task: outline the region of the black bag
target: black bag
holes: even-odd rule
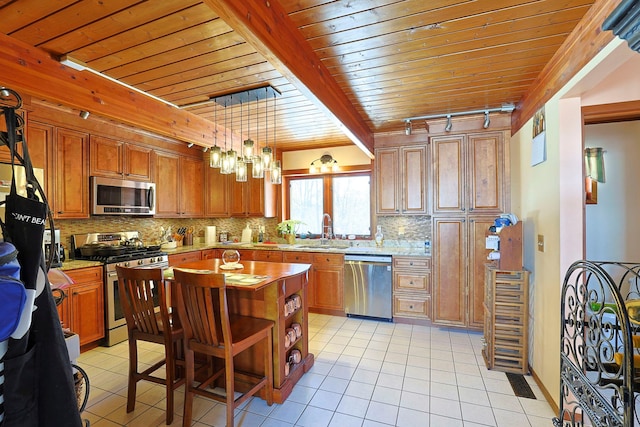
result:
[[[20,196],[16,191],[15,172],[5,204],[5,225],[1,223],[4,239],[16,247],[21,268],[20,278],[24,284],[27,295],[25,308],[28,330],[21,336],[13,336],[8,340],[7,351],[4,357],[4,420],[1,427],[15,427],[82,426],[79,413],[71,365],[62,329],[46,273],[47,269],[42,250],[42,241],[45,224],[48,216],[50,227],[54,229],[45,195],[34,174],[25,139],[19,128],[15,107],[3,107],[7,125],[7,132],[0,135],[3,143],[10,148],[13,167],[17,162],[24,167],[27,184],[27,197]],[[17,143],[22,143],[22,158],[17,151]],[[19,100],[19,94],[11,91]]]

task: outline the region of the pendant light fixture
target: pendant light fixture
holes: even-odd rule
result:
[[[274,160],[271,169],[270,179],[272,184],[282,184],[282,174],[280,160]],[[276,113],[275,94],[273,98],[274,99],[273,118],[274,116],[273,124],[274,122],[273,137],[273,158],[277,157],[276,156],[276,146],[277,142],[276,135]]]
[[[230,150],[227,151],[227,158],[229,165],[229,173],[235,172],[237,160],[237,152],[233,148],[233,108],[230,115],[231,115],[230,121],[231,125],[230,127],[231,135]],[[231,96],[231,103],[233,106],[233,96]]]
[[[247,182],[247,165],[245,159],[243,155],[238,155],[236,160],[235,167],[236,182]],[[241,124],[240,134],[241,140],[243,133],[243,104],[241,100],[240,105],[240,126]]]
[[[251,116],[250,108],[250,104],[251,103],[247,102],[247,139],[243,143],[243,148],[242,152],[245,163],[250,163],[253,161],[254,141],[250,137],[250,114]],[[242,104],[241,107],[242,109]]]
[[[268,144],[268,103],[269,99],[268,95],[267,88],[265,88],[266,93],[265,94],[265,130],[266,128],[265,135],[265,147],[263,147],[261,154],[263,169],[264,171],[270,170],[271,166],[272,156],[272,151]]]
[[[221,168],[221,150],[219,146],[217,146],[217,136],[218,132],[217,115],[217,104],[214,107],[214,123],[215,127],[214,134],[214,146],[210,150],[210,168]]]
[[[224,121],[225,125],[224,150],[221,154],[221,163],[220,174],[230,174],[232,170],[231,171],[230,165],[229,158],[227,150],[227,132],[228,134],[227,125],[227,105],[225,100],[224,111],[225,116]]]
[[[252,177],[258,179],[264,178],[264,174],[263,163],[262,157],[258,154],[253,154],[252,165]],[[268,136],[268,131],[267,120],[265,120],[265,145],[266,147]],[[257,113],[256,114],[256,121],[259,122],[258,118],[259,116],[259,109],[256,109]],[[258,105],[258,98],[256,95],[256,105]],[[258,153],[259,151],[259,142],[258,144]],[[265,119],[269,119],[266,116],[265,114]],[[256,127],[259,128],[259,126]]]

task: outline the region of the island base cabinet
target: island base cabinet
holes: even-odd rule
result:
[[[273,359],[274,403],[283,403],[291,393],[295,385],[302,376],[306,372],[314,365],[314,355],[309,353],[308,348],[307,274],[305,274],[277,282],[259,291],[251,292],[228,289],[229,312],[242,315],[269,319],[274,322],[273,337]],[[257,346],[238,355],[234,360],[238,369],[259,373],[263,372],[264,367],[263,356],[263,347]],[[288,331],[293,329],[293,323],[300,326],[300,336],[291,342],[287,342],[286,335]],[[292,364],[292,355],[295,350],[300,351],[300,361]],[[290,312],[294,299],[298,300],[299,306]]]

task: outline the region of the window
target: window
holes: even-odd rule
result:
[[[322,233],[323,214],[328,213],[332,219],[333,233],[338,236],[353,234],[357,236],[371,236],[370,185],[370,172],[363,173],[359,173],[334,175],[294,177],[288,179],[289,188],[288,201],[289,208],[287,218],[298,219],[303,222],[298,232],[318,235]]]

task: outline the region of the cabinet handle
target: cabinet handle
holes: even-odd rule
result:
[[[59,214],[63,214],[65,212],[61,211],[56,212]]]
[[[412,266],[413,266],[413,262],[410,262],[409,265]]]

